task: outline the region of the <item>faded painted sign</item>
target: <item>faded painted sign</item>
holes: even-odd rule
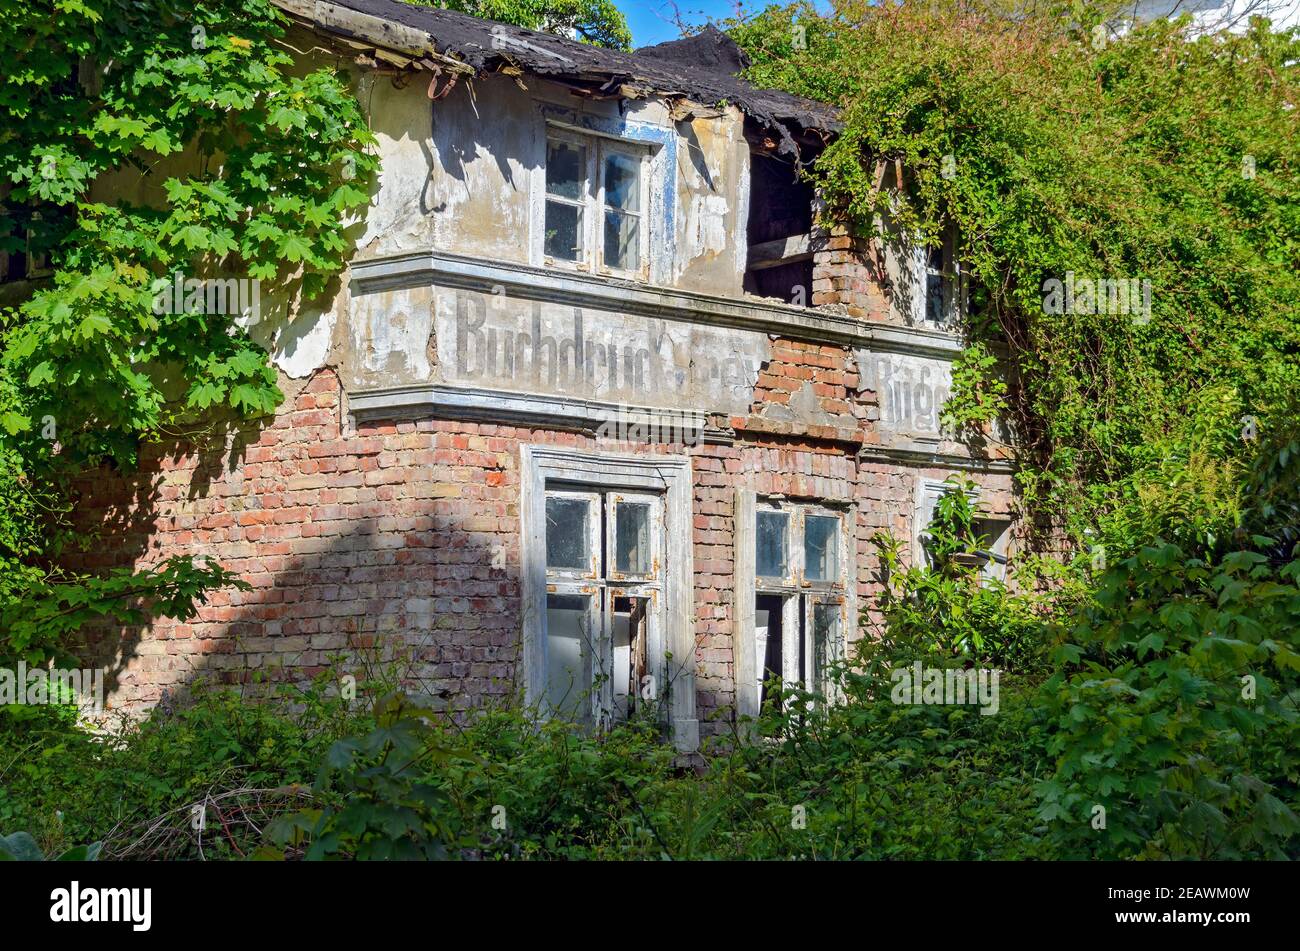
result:
[[[690,406],[717,411],[746,410],[751,400],[759,368],[769,345],[761,333],[701,326],[568,305],[519,300],[473,291],[440,288],[434,290],[435,326],[439,371],[443,382],[652,406]]]
[[[427,285],[418,288],[379,291],[354,298],[352,351],[348,361],[349,386],[358,389],[405,386],[427,382],[632,405],[718,412],[744,412],[750,407],[759,370],[769,351],[769,341],[763,333],[625,314],[606,309],[528,300],[464,289]]]
[[[431,291],[425,286],[354,296],[352,325],[353,345],[349,369],[356,385],[367,387],[431,382],[432,369],[428,354],[432,325]]]
[[[859,363],[864,368],[866,385],[876,391],[879,404],[880,428],[883,432],[923,439],[940,440],[944,435],[938,416],[951,392],[951,364],[945,360],[901,354],[883,353],[859,353]]]

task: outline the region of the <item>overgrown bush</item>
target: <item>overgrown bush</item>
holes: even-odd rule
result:
[[[1050,749],[1057,757],[1055,776],[1041,787],[1043,817],[1052,820],[1053,838],[1064,853],[1120,857],[1223,858],[1300,856],[1300,739],[1300,548],[1300,425],[1293,414],[1290,424],[1262,435],[1239,489],[1241,510],[1233,531],[1192,537],[1181,545],[1159,540],[1102,571],[1094,594],[1073,620],[1060,656],[1064,666],[1044,690],[1043,707],[1055,721]],[[1189,537],[1170,523],[1169,532]]]
[[[1083,543],[1087,529],[1127,555],[1156,537],[1146,513],[1184,510],[1193,530],[1232,515],[1235,467],[1249,455],[1244,441],[1227,437],[1250,415],[1263,427],[1285,418],[1288,395],[1300,389],[1300,195],[1294,181],[1300,158],[1300,34],[1255,19],[1245,31],[1196,36],[1189,17],[1140,23],[1120,32],[1101,25],[1124,6],[1115,0],[1033,4],[840,2],[826,13],[802,0],[729,23],[731,34],[751,56],[751,80],[842,107],[843,129],[805,172],[827,202],[829,219],[870,236],[887,224],[932,246],[953,230],[970,300],[964,331],[973,346],[954,369],[954,396],[942,413],[954,428],[979,428],[1006,406],[1021,466],[1018,477],[1027,509]],[[1082,303],[1069,308],[1048,306],[1045,286],[1067,278],[1150,281],[1149,309],[1137,314]],[[997,372],[1008,369],[1015,385],[1000,391]],[[1009,361],[991,359],[1005,345]]]
[[[891,661],[910,655],[944,658],[1028,672],[1046,668],[1048,644],[1044,635],[1044,614],[1050,611],[1051,599],[1033,595],[1031,585],[1014,594],[1002,578],[984,571],[993,556],[988,538],[977,533],[977,512],[970,496],[975,486],[967,480],[949,479],[950,489],[939,498],[932,521],[924,534],[923,551],[905,554],[902,543],[886,532],[872,537],[880,562],[883,585],[876,607],[883,622],[871,630],[865,646],[868,662],[883,650]]]
[[[104,732],[69,727],[56,708],[37,708],[45,714],[0,728],[0,831],[28,830],[46,852],[56,853],[79,841],[104,840],[104,857],[240,857],[259,846],[261,824],[250,816],[271,799],[277,814],[284,802],[295,804],[299,796],[284,789],[295,784],[309,786],[332,741],[367,724],[369,716],[362,704],[353,708],[319,683],[310,689],[254,699],[238,690],[198,687],[182,704],[158,706],[143,722],[120,721]],[[205,832],[197,837],[194,823],[201,813]]]

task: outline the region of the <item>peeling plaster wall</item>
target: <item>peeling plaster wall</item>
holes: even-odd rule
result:
[[[432,368],[428,355],[432,333],[432,290],[428,286],[396,290],[375,295],[361,295],[355,299],[348,327],[349,339],[343,355],[344,374],[350,386],[400,385],[429,381]]]
[[[557,305],[521,302],[468,291],[437,289],[435,305],[439,376],[445,382],[663,407],[687,407],[714,412],[740,412],[750,404],[759,367],[770,349],[764,334]]]
[[[651,250],[667,255],[667,273],[652,275],[652,282],[719,295],[738,294],[743,276],[745,247],[735,236],[743,234],[748,198],[748,148],[743,136],[743,118],[737,109],[711,110],[708,115],[674,122],[665,103],[652,100],[583,100],[556,84],[524,76],[525,90],[503,75],[457,83],[444,98],[432,103],[422,82],[396,89],[388,79],[369,74],[360,79],[360,91],[378,139],[383,174],[358,247],[358,258],[370,258],[430,248],[500,261],[540,264],[531,253],[539,223],[534,213],[543,200],[546,121],[558,121],[673,151],[662,208],[650,208]],[[666,183],[653,179],[652,191]]]
[[[433,244],[438,249],[499,260],[528,263],[529,204],[533,170],[544,162],[544,130],[531,100],[502,76],[470,84],[458,84],[446,98],[431,104],[423,95],[426,114],[432,111],[432,167],[426,212],[431,217]]]
[[[381,170],[370,207],[354,229],[355,261],[433,250],[498,262],[538,265],[544,189],[545,138],[548,120],[649,143],[654,157],[648,166],[650,202],[646,215],[651,247],[650,283],[721,296],[740,295],[747,249],[743,238],[749,198],[749,149],[743,135],[743,115],[733,107],[705,110],[675,121],[666,102],[655,100],[583,100],[559,85],[526,75],[520,82],[500,75],[456,83],[444,97],[432,101],[423,78],[398,88],[388,75],[362,71],[354,83],[377,139]],[[272,344],[277,366],[299,379],[330,363],[354,382],[371,386],[422,382],[433,378],[428,353],[445,347],[440,341],[419,336],[433,329],[429,301],[407,292],[379,300],[351,301],[345,277],[331,305],[293,317]]]
[[[677,120],[666,102],[658,100],[586,100],[553,83],[527,75],[516,80],[498,75],[457,82],[443,98],[432,100],[425,72],[395,84],[393,74],[367,70],[318,52],[300,59],[298,72],[326,65],[347,69],[376,139],[381,168],[370,205],[347,229],[356,261],[434,250],[499,262],[538,265],[547,121],[559,120],[653,144],[649,206],[645,218],[651,234],[651,283],[721,296],[739,296],[745,264],[744,224],[748,206],[749,152],[743,134],[743,115],[733,107],[704,110]],[[347,274],[331,285],[331,297],[303,304],[284,286],[262,286],[260,319],[242,322],[270,350],[274,363],[291,378],[303,379],[327,365],[343,367],[346,376],[389,385],[430,379],[430,354],[441,345],[426,336],[433,328],[429,302],[409,293],[391,299],[391,313],[375,314],[376,300],[352,302]],[[163,160],[147,178],[128,170],[96,183],[95,199],[161,203],[167,176],[195,173],[197,157],[189,152]],[[296,34],[307,49],[309,34]]]
[[[955,443],[940,424],[940,413],[951,392],[951,363],[947,360],[892,353],[871,353],[859,350],[856,357],[863,371],[865,386],[877,392],[880,411],[878,427],[882,435],[907,440],[921,440],[947,444],[944,448],[949,451],[960,451],[960,445]]]
[[[743,135],[743,116],[732,107],[716,118],[697,118],[677,124],[680,144],[677,155],[679,200],[682,206],[676,238],[675,285],[684,289],[729,296],[741,294],[747,255],[746,227],[750,195],[750,148]]]
[[[769,339],[762,333],[621,313],[609,308],[571,306],[432,284],[360,294],[354,299],[349,342],[342,355],[341,377],[350,392],[435,383],[581,399],[593,399],[644,406],[726,413],[743,412],[751,404],[759,369],[769,355]]]

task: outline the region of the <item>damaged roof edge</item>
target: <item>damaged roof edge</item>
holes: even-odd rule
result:
[[[820,133],[818,139],[841,128],[833,106],[806,100],[781,91],[759,89],[731,73],[727,67],[745,64],[743,55],[726,35],[709,26],[703,34],[630,53],[601,48],[550,34],[528,30],[442,9],[412,5],[396,0],[273,0],[276,6],[308,26],[327,33],[396,53],[416,66],[462,74],[487,72],[510,66],[543,77],[598,84],[601,91],[614,91],[632,98],[656,95],[681,98],[712,106],[727,102],[777,135],[779,153],[798,154],[797,138],[807,132]],[[712,56],[681,56],[685,46],[697,41],[724,48]]]

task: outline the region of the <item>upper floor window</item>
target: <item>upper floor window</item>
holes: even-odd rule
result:
[[[813,186],[800,176],[793,161],[756,151],[751,154],[748,213],[745,238],[748,245],[744,290],[762,297],[778,298],[795,306],[812,306],[815,245],[812,234],[815,197]]]
[[[648,231],[644,217],[647,201],[644,168],[648,154],[646,148],[599,136],[552,130],[547,135],[545,179],[544,252],[547,263],[568,263],[587,270],[643,276],[646,270]]]
[[[923,321],[937,328],[954,329],[961,313],[962,297],[962,284],[960,270],[956,258],[956,234],[954,229],[948,229],[939,245],[920,248],[922,274],[918,283],[922,291],[921,314]]]

